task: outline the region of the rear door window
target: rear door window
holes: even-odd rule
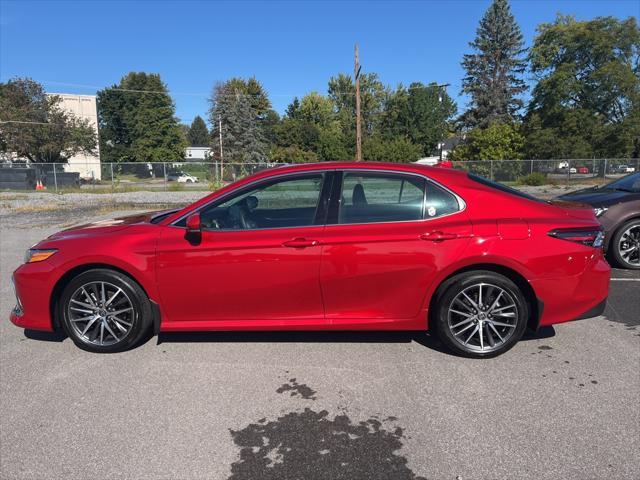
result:
[[[426,179],[410,175],[362,172],[344,172],[343,177],[338,220],[338,224],[350,224],[407,221],[423,219]]]

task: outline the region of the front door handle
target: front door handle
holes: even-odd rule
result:
[[[434,231],[420,235],[421,240],[437,242],[441,242],[446,240],[450,240],[455,239],[460,237],[455,233],[451,233],[439,231]]]
[[[311,240],[304,238],[297,238],[287,241],[285,241],[282,245],[289,248],[304,248],[311,247],[315,246],[319,244],[319,242],[315,240]]]

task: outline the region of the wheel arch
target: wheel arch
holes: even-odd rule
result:
[[[610,254],[610,249],[613,245],[612,243],[613,239],[618,232],[628,223],[632,221],[636,221],[640,220],[640,212],[634,212],[633,214],[618,221],[611,230],[611,232],[608,236],[607,241],[605,247],[605,251]]]
[[[527,302],[529,311],[529,318],[527,322],[528,327],[535,331],[538,328],[543,309],[543,304],[540,299],[536,296],[535,292],[530,284],[522,274],[512,268],[500,264],[492,263],[480,263],[464,266],[452,272],[440,282],[429,302],[428,313],[429,326],[437,308],[435,308],[439,298],[448,287],[451,279],[460,274],[473,271],[490,271],[505,276],[515,283],[521,290]]]
[[[153,325],[154,333],[159,332],[160,318],[160,310],[158,305],[149,295],[149,293],[142,283],[129,272],[121,268],[111,264],[97,262],[93,262],[75,266],[64,273],[58,280],[54,286],[49,301],[49,310],[52,326],[55,332],[63,330],[57,314],[57,303],[65,288],[71,280],[80,274],[90,270],[101,269],[111,270],[126,276],[138,285],[144,292],[151,304],[153,315]]]
[[[633,213],[619,221],[611,231],[610,235],[606,235],[604,250],[607,259],[609,263],[620,268],[630,268],[618,261],[615,249],[617,248],[616,243],[614,240],[624,227],[631,222],[640,221],[640,212],[633,212]]]

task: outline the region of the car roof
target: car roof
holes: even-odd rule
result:
[[[327,170],[380,170],[392,172],[409,173],[413,173],[441,179],[451,178],[452,179],[466,176],[466,172],[449,168],[430,166],[413,163],[371,162],[339,161],[330,161],[326,162],[321,162],[287,165],[264,170],[250,177],[252,178],[267,177],[275,175],[308,171]]]

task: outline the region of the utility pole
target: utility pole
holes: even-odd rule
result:
[[[223,154],[222,133],[222,118],[220,114],[219,116],[219,139],[220,161],[220,183],[222,186],[223,180]]]
[[[355,79],[356,101],[356,161],[362,161],[362,153],[361,144],[362,140],[361,125],[361,110],[360,87],[360,72],[361,68],[359,62],[359,49],[358,44],[355,44],[355,54],[354,73]]]
[[[441,104],[443,100],[443,90],[445,94],[446,93],[446,89],[450,84],[446,83],[448,84],[435,84],[438,89],[438,100]],[[443,154],[444,138],[441,138],[439,152],[439,161],[442,162],[443,158]]]

